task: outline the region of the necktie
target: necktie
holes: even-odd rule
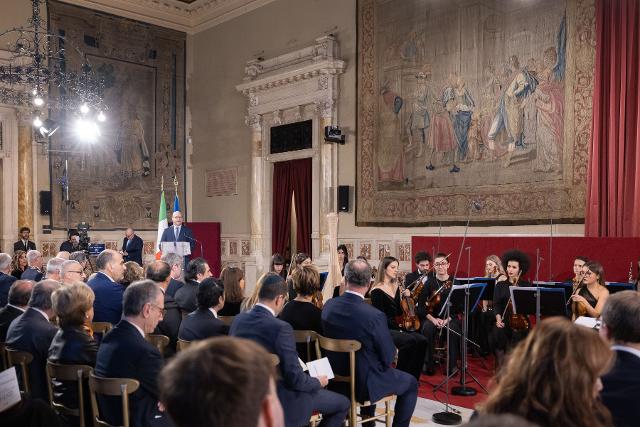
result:
[[[177,242],[178,238],[180,231],[180,227],[174,227],[175,229],[175,238]]]

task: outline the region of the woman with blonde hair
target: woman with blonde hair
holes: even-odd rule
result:
[[[15,252],[15,253],[12,259],[11,266],[11,276],[15,277],[16,279],[20,279],[23,272],[26,270],[28,263],[27,264],[26,252],[22,251],[23,250],[19,250]]]
[[[142,267],[138,263],[134,261],[128,261],[124,263],[125,270],[123,278],[121,283],[125,289],[128,286],[132,283],[136,281],[144,279],[144,271]]]
[[[245,312],[250,310],[257,304],[258,300],[258,296],[263,283],[269,278],[276,276],[282,277],[276,273],[272,272],[268,272],[263,274],[258,280],[250,296],[244,299],[240,306],[240,312]]]
[[[234,316],[240,313],[240,307],[244,299],[244,289],[245,287],[244,274],[243,270],[237,267],[229,266],[223,269],[220,278],[223,284],[225,304],[218,314],[222,316]]]
[[[507,280],[507,275],[501,260],[497,255],[489,255],[485,261],[485,277],[496,278],[496,282]]]
[[[612,425],[610,413],[597,397],[602,387],[600,377],[608,371],[613,361],[613,354],[606,343],[590,329],[576,325],[563,317],[553,317],[543,321],[522,341],[515,347],[506,364],[499,372],[496,378],[496,385],[490,393],[486,401],[477,408],[480,415],[508,413],[518,415],[543,427],[608,427]]]

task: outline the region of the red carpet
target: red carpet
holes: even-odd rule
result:
[[[421,377],[418,396],[424,398],[444,402],[446,398],[446,389],[444,386],[434,393],[434,386],[441,383],[445,377],[440,367],[437,367],[435,375],[431,376],[422,375]],[[490,381],[493,376],[493,368],[494,364],[492,355],[483,359],[469,356],[468,362],[469,372],[488,390]],[[472,379],[471,377],[467,376],[467,386],[474,388],[477,392],[475,396],[458,396],[451,394],[449,396],[449,404],[473,409],[477,403],[481,402],[488,396]],[[449,380],[449,390],[460,385],[460,375],[458,374]]]

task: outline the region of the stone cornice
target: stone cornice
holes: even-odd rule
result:
[[[63,2],[117,15],[193,34],[215,26],[258,8],[275,0],[197,0],[190,4],[174,0],[59,0]]]

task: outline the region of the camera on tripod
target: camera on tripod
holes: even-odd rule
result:
[[[89,238],[88,233],[90,226],[88,223],[83,221],[77,225],[77,230],[79,237],[79,242],[78,244],[79,250],[85,251],[89,251],[90,237]]]

